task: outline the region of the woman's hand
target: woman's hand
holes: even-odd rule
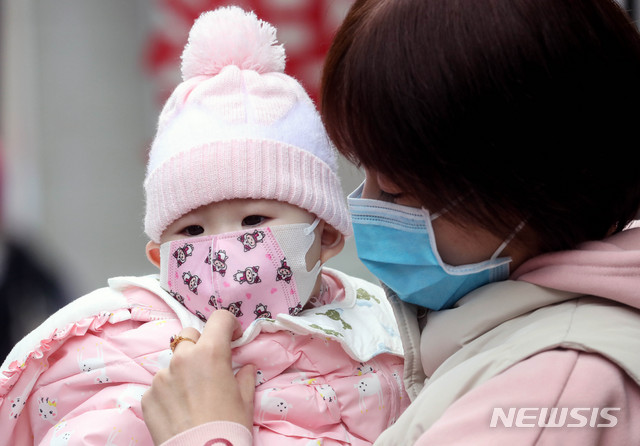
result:
[[[142,407],[145,422],[150,431],[155,444],[159,444],[186,430],[211,421],[229,421],[241,424],[251,431],[253,424],[253,400],[255,389],[255,366],[246,364],[234,377],[231,365],[231,341],[241,335],[241,328],[234,315],[223,309],[212,313],[201,335],[195,328],[185,328],[178,335],[186,339],[176,345],[169,367],[158,371],[153,380],[151,388],[142,397]]]

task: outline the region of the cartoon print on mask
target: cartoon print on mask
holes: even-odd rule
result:
[[[263,242],[265,235],[263,231],[256,230],[250,233],[246,233],[237,238],[243,245],[245,252],[250,250],[256,247],[258,242]]]
[[[207,317],[201,312],[198,310],[196,310],[195,314],[198,318],[204,322],[208,321],[207,320]]]
[[[182,296],[178,293],[173,291],[169,291],[169,294],[177,301],[181,304],[184,305],[184,297]]]
[[[284,280],[286,283],[290,283],[293,274],[291,268],[287,265],[286,258],[281,260],[281,265],[277,270],[277,274],[276,281]]]
[[[174,251],[173,256],[177,261],[178,268],[186,262],[187,257],[192,255],[194,248],[192,244],[186,244],[179,248]]]
[[[243,316],[243,314],[240,308],[242,304],[242,301],[239,301],[232,303],[227,307],[222,307],[222,309],[225,309],[235,315],[233,316],[239,317]]]
[[[289,307],[288,311],[289,313],[289,315],[296,316],[302,311],[302,307],[301,303],[299,303],[294,307]]]
[[[310,272],[306,269],[306,254],[315,236],[307,234],[309,228],[302,224],[280,225],[274,233],[273,227],[246,228],[242,230],[190,239],[172,240],[161,245],[161,286],[166,290],[173,292],[172,297],[184,306],[189,312],[203,320],[209,318],[213,310],[226,309],[237,317],[245,330],[258,317],[273,320],[277,314],[296,316],[306,308],[299,295],[301,288],[308,296],[312,292],[308,289],[314,286],[320,273],[320,264],[316,263]],[[177,251],[185,254],[185,262],[178,268],[172,254]],[[296,241],[284,243],[288,247],[286,256],[281,245],[285,239]],[[343,325],[339,322],[329,327],[338,330]],[[191,244],[193,249],[184,245]]]
[[[252,266],[247,268],[243,271],[239,270],[234,276],[234,280],[242,284],[243,283],[251,284],[260,283],[261,280],[258,274],[259,266]]]
[[[218,304],[218,300],[216,296],[214,295],[212,295],[209,300],[208,303],[209,305],[213,307],[217,310],[220,308]]]
[[[221,276],[225,276],[227,270],[227,266],[226,261],[228,260],[228,256],[224,250],[219,250],[212,254],[211,247],[209,249],[209,254],[205,260],[206,263],[211,265],[213,271],[218,272]]]
[[[193,275],[189,272],[185,272],[182,276],[184,283],[189,286],[188,287],[190,291],[197,295],[198,294],[197,289],[197,288],[202,282],[202,281],[197,275]]]
[[[254,314],[256,314],[256,319],[261,318],[266,318],[270,319],[272,318],[271,313],[267,310],[267,306],[261,303],[256,306],[256,307],[254,311]]]

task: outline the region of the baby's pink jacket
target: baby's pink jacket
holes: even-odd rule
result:
[[[202,329],[203,323],[160,288],[157,276],[113,278],[108,286],[75,301],[55,314],[17,345],[2,366],[0,378],[0,446],[41,445],[65,446],[80,445],[151,445],[152,441],[142,417],[140,402],[156,371],[167,366],[171,358],[169,338],[187,325]],[[237,425],[223,426],[220,435],[189,444],[228,444],[224,436],[239,437],[255,444],[285,445],[330,444],[368,445],[403,412],[409,401],[402,384],[403,366],[401,342],[389,303],[380,288],[362,280],[325,268],[322,281],[330,296],[326,304],[304,311],[299,316],[279,315],[276,320],[262,319],[251,325],[240,339],[234,342],[233,365],[238,368],[247,363],[257,364],[255,426],[252,434]]]

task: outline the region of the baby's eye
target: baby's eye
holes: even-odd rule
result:
[[[259,225],[263,223],[267,220],[267,217],[266,217],[259,215],[252,215],[245,217],[242,221],[242,226],[255,226]]]
[[[196,225],[190,225],[183,229],[181,233],[187,236],[195,236],[200,235],[204,233],[204,229],[202,226]]]

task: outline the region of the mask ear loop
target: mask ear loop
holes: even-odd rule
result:
[[[426,212],[429,216],[430,220],[432,221],[436,219],[449,212],[463,201],[466,199],[466,195],[459,197],[453,201],[447,206],[440,210],[432,214],[427,210],[423,206],[422,208],[423,212]]]
[[[322,265],[321,261],[320,260],[313,266],[311,270],[307,270],[305,266],[302,270],[298,271],[294,274],[294,278],[301,304],[304,307],[310,298],[312,290],[315,285],[315,281],[321,269]],[[305,257],[312,244],[315,237],[314,231],[320,222],[320,218],[316,217],[316,219],[306,228],[302,231],[305,237],[313,234],[314,239],[310,240],[306,248]]]
[[[308,235],[315,230],[321,220],[319,220],[321,219],[317,217],[314,221],[304,232],[305,235]],[[339,244],[342,240],[343,236],[343,234],[339,232],[338,235],[340,236],[330,245],[326,246],[327,250],[333,248]]]
[[[496,259],[499,255],[513,239],[524,227],[526,224],[526,220],[522,220],[519,224],[514,230],[502,243],[497,249],[491,257],[490,260],[492,260]]]
[[[305,236],[308,235],[315,230],[318,225],[320,221],[320,218],[316,217],[316,219],[306,228],[305,228],[303,232]]]

